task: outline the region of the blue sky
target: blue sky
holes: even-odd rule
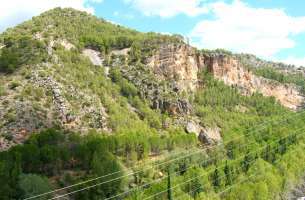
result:
[[[255,54],[262,58],[305,66],[305,1],[301,0],[200,0],[68,0],[42,0],[38,1],[30,0],[26,1],[20,0],[11,0],[4,4],[0,9],[0,31],[30,18],[31,17],[51,8],[59,6],[64,7],[73,7],[81,10],[85,10],[97,16],[119,24],[145,32],[153,31],[170,34],[177,33],[188,37],[193,45],[199,48],[205,48],[209,49],[222,48],[228,49],[234,52],[242,52]]]

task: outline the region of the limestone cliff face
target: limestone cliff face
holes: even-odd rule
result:
[[[154,56],[147,59],[147,64],[153,71],[161,80],[172,80],[175,85],[174,87],[176,91],[194,91],[198,85],[199,80],[198,79],[198,74],[200,70],[204,65],[204,63],[200,56],[196,53],[196,49],[187,45],[183,44],[177,45],[165,45],[161,46]]]
[[[304,98],[301,94],[296,86],[289,84],[284,84],[254,75],[252,72],[244,68],[238,60],[233,57],[221,55],[216,56],[205,57],[205,63],[209,71],[213,73],[214,77],[220,80],[224,81],[225,84],[235,86],[240,89],[243,94],[249,95],[255,92],[261,93],[265,96],[272,96],[276,98],[282,105],[291,109],[296,110],[302,106],[304,102]]]
[[[278,82],[260,77],[257,76],[243,66],[239,60],[233,56],[218,54],[213,54],[205,55],[197,53],[195,48],[184,44],[180,44],[178,45],[164,45],[159,48],[153,56],[147,59],[147,65],[160,80],[169,80],[174,84],[173,88],[176,92],[187,91],[195,91],[201,84],[198,75],[202,69],[206,68],[213,74],[215,78],[224,81],[225,84],[235,86],[245,95],[249,95],[255,92],[261,93],[265,96],[274,96],[282,105],[291,109],[296,110],[304,104],[304,98],[301,94],[296,86],[288,84],[282,84]]]

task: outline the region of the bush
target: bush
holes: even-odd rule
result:
[[[37,195],[47,192],[51,190],[51,187],[47,178],[39,176],[40,175],[30,174],[21,174],[19,177],[18,186],[21,191],[22,195],[21,194],[22,198],[28,198]],[[48,199],[52,197],[49,195],[45,195],[45,196],[38,198],[41,199]]]
[[[136,87],[131,83],[129,82],[125,79],[123,79],[120,84],[121,88],[121,92],[123,96],[128,97],[133,97],[137,95],[138,91]]]
[[[31,36],[22,36],[16,35],[12,37],[8,37],[4,39],[4,43],[6,46],[5,48],[1,49],[0,54],[0,72],[12,73],[13,72],[22,65],[27,64],[35,64],[42,61],[42,60],[46,58],[46,53],[42,43],[38,41],[31,38]]]
[[[13,89],[12,90],[20,86],[20,83],[15,81],[14,81],[9,85],[9,89]]]
[[[4,86],[0,86],[0,97],[5,95],[6,94],[6,90],[5,90]]]

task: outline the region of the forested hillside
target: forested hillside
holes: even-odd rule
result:
[[[287,73],[273,66],[250,66],[250,62],[242,62],[238,56],[222,50],[214,51],[199,50],[186,44],[180,35],[164,35],[156,33],[143,33],[114,24],[77,10],[55,8],[0,34],[0,199],[132,199],[136,200],[153,199],[215,199],[246,200],[292,199],[290,191],[300,182],[305,174],[304,133],[305,124],[304,101],[304,88],[305,78],[302,73]]]

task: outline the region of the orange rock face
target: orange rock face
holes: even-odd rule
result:
[[[282,105],[291,109],[296,110],[301,107],[304,102],[304,98],[301,94],[296,86],[289,84],[282,84],[278,82],[261,77],[255,75],[250,71],[244,68],[235,58],[228,56],[215,56],[217,57],[207,58],[206,63],[209,69],[213,74],[216,79],[222,80],[225,84],[230,85],[234,85],[241,89],[243,94],[249,95],[255,92],[261,93],[265,96],[272,96],[276,98]]]
[[[293,110],[296,110],[304,104],[304,98],[301,94],[296,86],[288,84],[282,84],[278,82],[254,75],[251,71],[242,66],[242,65],[234,56],[222,55],[221,54],[215,55],[204,55],[196,53],[196,49],[187,45],[182,44],[178,45],[164,45],[151,57],[147,60],[147,64],[153,71],[156,76],[161,80],[172,80],[178,91],[194,91],[202,84],[198,76],[201,70],[205,68],[213,74],[216,79],[221,80],[226,84],[231,86],[235,86],[240,89],[241,93],[245,95],[249,95],[255,92],[259,92],[265,96],[273,96],[284,106]]]
[[[186,45],[180,44],[182,45],[166,45],[162,46],[155,55],[148,59],[147,64],[153,71],[161,80],[171,80],[175,81],[178,90],[183,91],[193,91],[197,88],[198,84],[198,73],[200,69],[204,67],[204,64],[199,55],[196,54],[196,50],[192,47]]]

